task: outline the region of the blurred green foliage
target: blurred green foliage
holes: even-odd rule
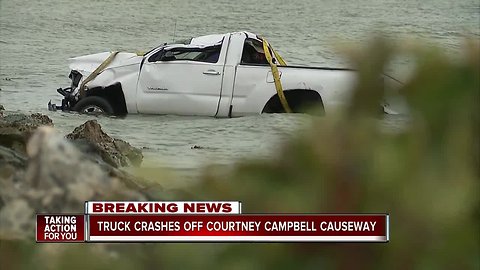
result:
[[[75,264],[84,269],[159,269],[163,268],[280,269],[382,269],[386,268],[407,269],[480,269],[480,218],[479,195],[480,171],[479,155],[480,99],[480,51],[478,42],[469,42],[462,58],[452,60],[433,48],[414,47],[400,50],[380,37],[371,41],[365,50],[351,54],[351,59],[357,66],[360,76],[350,108],[341,114],[319,118],[311,128],[302,132],[279,150],[277,157],[271,160],[252,160],[240,162],[230,174],[220,174],[213,168],[207,170],[197,185],[179,192],[176,199],[229,200],[241,200],[248,213],[292,212],[305,213],[390,213],[391,241],[384,244],[299,244],[179,244],[53,245],[0,241],[0,261],[3,269],[35,269],[40,268],[65,269]],[[407,127],[396,133],[384,133],[379,127],[378,106],[384,95],[383,88],[378,78],[390,60],[399,53],[409,53],[416,60],[416,68],[412,78],[399,89],[410,105],[410,119]]]

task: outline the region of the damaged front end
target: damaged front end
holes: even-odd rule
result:
[[[69,75],[71,82],[69,87],[56,89],[63,97],[61,104],[54,104],[50,101],[47,108],[52,111],[60,110],[65,111],[75,111],[81,113],[96,113],[122,115],[127,113],[125,95],[123,91],[124,87],[130,89],[131,96],[135,95],[135,88],[140,66],[143,56],[133,53],[113,51],[81,56],[69,59],[69,67],[71,71]]]
[[[72,109],[78,101],[78,95],[75,91],[79,84],[82,78],[82,74],[76,70],[72,70],[68,76],[71,80],[71,84],[70,87],[62,88],[58,88],[56,91],[64,97],[61,102],[61,105],[57,105],[49,101],[48,106],[49,111],[58,111],[56,110],[68,111],[72,110]]]

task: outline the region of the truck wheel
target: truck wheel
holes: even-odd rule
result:
[[[107,100],[101,97],[97,96],[90,96],[80,99],[80,101],[74,106],[73,110],[86,114],[113,114],[114,112],[113,108]]]

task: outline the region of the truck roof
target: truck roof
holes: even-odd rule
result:
[[[171,46],[174,45],[179,45],[179,46],[183,45],[195,47],[204,47],[213,46],[221,44],[225,36],[229,35],[240,34],[244,34],[249,38],[251,38],[258,39],[257,35],[250,32],[244,31],[240,31],[242,32],[233,32],[222,34],[213,34],[196,37],[190,39],[190,40],[186,42],[167,44]]]

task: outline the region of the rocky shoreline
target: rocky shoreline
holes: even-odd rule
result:
[[[82,213],[85,200],[140,200],[151,199],[144,185],[144,181],[124,171],[120,167],[131,166],[139,166],[143,158],[141,150],[132,146],[127,142],[110,136],[103,131],[96,120],[89,120],[64,137],[54,129],[53,121],[47,116],[38,113],[29,115],[5,112],[0,104],[0,239],[20,239],[28,237],[33,237],[36,213]]]

